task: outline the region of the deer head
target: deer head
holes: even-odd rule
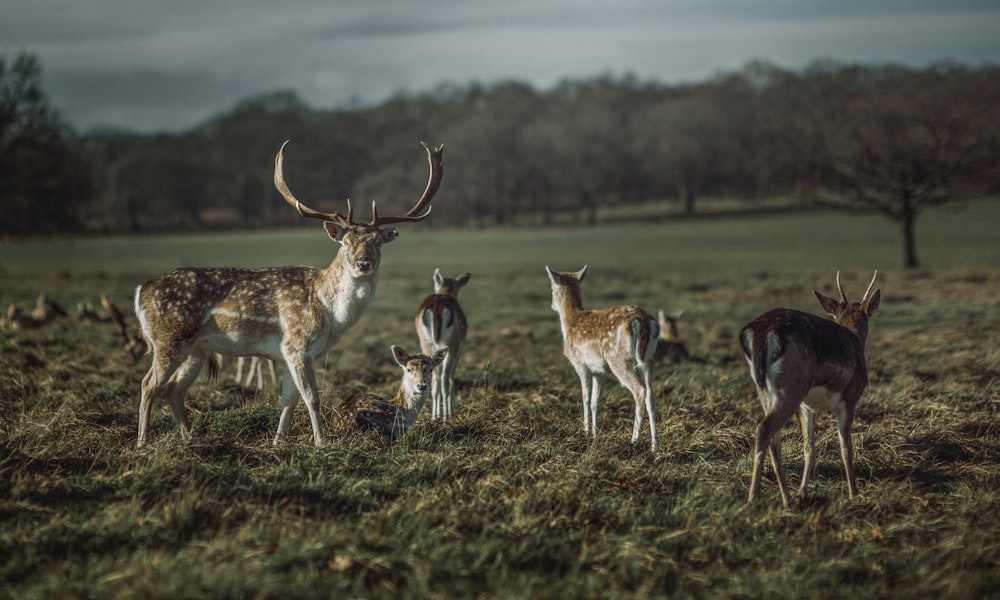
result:
[[[877,274],[877,269],[866,291],[860,302],[850,303],[847,298],[840,280],[840,271],[837,272],[836,281],[841,298],[840,302],[815,291],[813,292],[823,309],[838,323],[856,334],[863,344],[866,340],[868,331],[868,320],[879,306],[880,300],[880,289],[874,287]]]

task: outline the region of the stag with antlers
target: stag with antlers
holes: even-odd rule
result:
[[[740,333],[740,342],[766,416],[757,426],[752,476],[748,498],[751,503],[757,496],[763,469],[765,449],[769,451],[784,506],[788,509],[791,499],[781,459],[780,430],[793,416],[798,419],[803,434],[804,464],[798,495],[800,505],[805,499],[807,486],[814,460],[814,416],[817,411],[833,413],[836,419],[841,452],[850,498],[858,495],[853,465],[852,426],[856,405],[869,383],[865,351],[870,318],[879,306],[882,293],[875,286],[877,270],[860,302],[850,302],[845,294],[838,270],[836,279],[840,301],[814,291],[819,304],[835,321],[785,307],[768,311],[746,325]]]
[[[380,216],[374,201],[370,223],[355,223],[349,201],[346,215],[316,211],[297,199],[286,184],[283,172],[284,143],[275,157],[274,183],[281,196],[305,218],[320,219],[329,237],[341,246],[327,269],[294,266],[255,270],[235,268],[181,268],[138,286],[135,296],[135,311],[154,358],[142,382],[137,447],[145,444],[153,402],[163,394],[186,440],[193,434],[184,405],[184,395],[213,353],[234,356],[259,356],[282,361],[286,367],[281,389],[282,405],[275,445],[288,433],[294,408],[301,396],[309,412],[315,445],[324,442],[314,362],[336,344],[362,316],[374,298],[379,273],[382,245],[397,239],[398,231],[389,224],[424,221],[430,213],[430,204],[440,185],[443,172],[443,145],[433,149],[424,144],[430,167],[429,180],[421,197],[411,209],[400,216]]]

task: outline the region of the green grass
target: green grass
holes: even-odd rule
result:
[[[298,408],[287,443],[271,447],[280,405],[274,392],[245,391],[231,382],[231,364],[218,382],[199,381],[188,396],[197,438],[183,444],[166,407],[155,409],[148,448],[134,450],[139,383],[148,361],[129,366],[110,327],[66,320],[35,330],[0,334],[0,597],[460,597],[689,596],[984,597],[1000,587],[1000,467],[1000,349],[1000,248],[993,231],[999,216],[995,203],[978,203],[961,213],[928,215],[921,224],[921,256],[929,267],[912,273],[897,268],[895,231],[882,220],[821,213],[734,221],[692,221],[633,227],[452,231],[402,225],[400,239],[386,248],[378,297],[365,318],[319,365],[323,407],[361,388],[391,393],[399,379],[388,345],[417,346],[412,313],[430,289],[433,268],[474,273],[461,298],[470,319],[470,338],[458,372],[457,419],[447,424],[432,423],[425,412],[401,444],[386,451],[369,437],[334,438],[322,449],[313,448],[306,410]],[[877,266],[883,299],[868,341],[872,383],[860,406],[854,429],[860,497],[848,500],[832,418],[819,419],[817,469],[805,508],[785,512],[768,468],[759,504],[746,506],[752,436],[760,411],[734,337],[744,321],[779,304],[817,312],[811,289],[832,291],[834,272],[842,268],[848,295],[857,296]],[[125,308],[136,283],[181,264],[326,264],[335,250],[320,230],[0,245],[0,303],[28,304],[43,290],[67,308],[106,292]],[[578,382],[564,357],[543,266],[577,268],[590,264],[583,302],[592,308],[630,301],[653,309],[685,309],[680,332],[699,363],[658,367],[655,378],[662,452],[650,454],[646,431],[639,446],[630,445],[632,401],[616,383],[605,384],[598,440],[583,436]],[[800,434],[790,426],[784,435],[786,462],[793,483],[801,466]]]

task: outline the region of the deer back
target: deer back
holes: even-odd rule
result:
[[[767,389],[771,382],[780,387],[793,384],[807,388],[819,386],[838,392],[854,392],[859,396],[868,383],[863,344],[856,334],[835,322],[804,312],[785,308],[768,311],[746,325],[740,333],[741,346],[746,357],[752,362],[752,377],[760,389]]]

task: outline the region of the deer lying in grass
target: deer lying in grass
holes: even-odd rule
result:
[[[655,354],[654,361],[666,361],[672,363],[680,363],[690,361],[691,357],[684,343],[680,341],[677,325],[678,321],[683,314],[682,310],[666,315],[663,310],[659,310],[657,319],[660,332]]]
[[[438,348],[447,347],[449,351],[444,361],[434,371],[431,391],[432,405],[432,419],[441,419],[446,420],[451,417],[454,385],[454,374],[464,343],[468,329],[466,317],[458,301],[458,293],[468,282],[471,277],[471,273],[464,273],[455,278],[445,278],[437,268],[433,276],[434,293],[426,297],[417,311],[415,322],[422,352],[429,355]]]
[[[390,445],[404,435],[414,422],[427,399],[433,372],[445,360],[449,352],[448,348],[440,348],[430,357],[422,355],[410,355],[401,347],[393,345],[391,349],[395,361],[403,369],[403,377],[395,397],[390,400],[364,391],[347,397],[334,414],[333,427],[338,430],[376,431],[386,445]]]
[[[813,292],[821,306],[836,322],[795,310],[780,308],[765,313],[746,325],[740,333],[740,342],[766,416],[757,427],[751,480],[748,501],[752,502],[757,496],[762,472],[765,447],[769,450],[784,506],[789,507],[790,497],[781,458],[780,429],[795,415],[803,432],[804,466],[798,494],[800,504],[805,500],[808,481],[814,462],[814,412],[832,412],[836,418],[841,451],[850,498],[857,495],[853,463],[852,424],[856,405],[868,383],[865,350],[869,319],[880,304],[880,289],[874,289],[877,270],[861,301],[854,303],[848,301],[837,273],[837,283],[841,301]]]
[[[282,408],[274,444],[284,438],[290,428],[292,412],[301,396],[310,415],[314,444],[321,445],[323,436],[314,362],[347,334],[348,330],[362,317],[374,297],[379,275],[382,246],[396,239],[399,233],[387,224],[424,221],[430,212],[430,202],[438,190],[443,172],[442,146],[433,150],[424,144],[431,170],[427,185],[418,202],[404,215],[380,217],[373,201],[371,223],[355,223],[349,202],[346,216],[336,213],[323,213],[306,206],[291,193],[283,177],[283,144],[275,159],[274,184],[283,197],[301,216],[321,220],[328,235],[341,247],[326,270],[294,266],[257,270],[233,268],[181,268],[139,286],[135,295],[135,311],[153,355],[152,364],[142,383],[137,447],[145,444],[153,402],[164,394],[184,438],[191,438],[191,427],[183,402],[185,393],[213,353],[234,356],[260,356],[283,361],[286,367],[281,388]]]
[[[643,416],[642,411],[644,405],[649,419],[652,450],[657,450],[659,446],[656,430],[656,408],[651,385],[652,373],[652,359],[655,353],[659,331],[657,320],[639,306],[622,306],[601,310],[586,310],[582,307],[581,284],[588,270],[585,265],[579,272],[556,272],[546,267],[552,286],[552,309],[559,314],[564,343],[564,352],[580,378],[582,389],[584,432],[597,436],[597,416],[600,392],[600,375],[608,368],[631,393],[635,402],[635,415],[632,442],[638,443]]]

